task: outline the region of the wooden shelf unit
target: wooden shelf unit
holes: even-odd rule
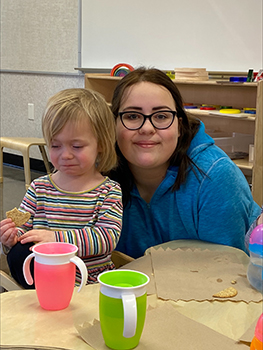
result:
[[[197,112],[191,109],[191,114],[195,115],[204,122],[206,129],[214,130],[225,133],[233,132],[254,135],[254,158],[253,163],[249,163],[248,159],[242,159],[233,161],[242,169],[246,169],[252,172],[252,192],[254,200],[260,205],[263,205],[263,80],[256,83],[232,83],[218,80],[196,81],[173,80],[182,95],[184,103],[222,105],[228,105],[234,108],[256,108],[256,116],[250,116],[246,118],[240,118],[225,116],[212,115],[209,111]],[[118,77],[113,77],[107,74],[85,74],[85,87],[100,92],[109,104],[112,98],[113,92],[118,82],[122,78]]]

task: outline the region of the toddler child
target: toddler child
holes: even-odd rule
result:
[[[34,243],[53,242],[66,242],[74,244],[78,247],[78,256],[82,258],[87,267],[88,273],[88,283],[93,283],[97,281],[97,275],[103,271],[114,268],[111,258],[111,253],[116,246],[120,235],[122,224],[122,211],[121,190],[119,184],[103,175],[115,167],[117,160],[115,149],[115,122],[109,107],[103,97],[99,94],[87,89],[76,88],[64,90],[59,92],[49,99],[42,119],[42,130],[48,149],[51,161],[55,169],[52,174],[42,176],[32,182],[23,199],[19,209],[30,213],[32,217],[22,226],[17,228],[10,218],[1,220],[0,237],[4,252],[8,253],[7,258],[11,273],[16,280],[25,288],[29,288],[24,279],[22,271],[23,262],[26,256],[31,253],[30,248]],[[80,284],[81,276],[77,270],[76,277],[76,284]]]

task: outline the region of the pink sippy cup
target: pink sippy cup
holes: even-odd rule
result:
[[[47,310],[60,310],[65,308],[69,305],[73,292],[75,284],[76,266],[79,268],[82,278],[81,284],[78,291],[86,284],[88,275],[86,266],[82,260],[75,255],[78,249],[74,244],[59,242],[54,242],[50,243],[37,244],[32,248],[33,253],[28,256],[24,262],[23,271],[26,282],[31,285],[34,283],[31,275],[29,266],[32,258],[35,258],[34,265],[34,277],[37,296],[41,307]]]

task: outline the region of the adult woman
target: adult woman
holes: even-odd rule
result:
[[[221,149],[214,145],[213,139],[205,133],[203,123],[186,115],[180,94],[174,83],[162,72],[156,69],[139,68],[122,79],[115,90],[112,102],[112,110],[116,119],[117,141],[117,151],[119,158],[119,166],[111,176],[121,184],[124,204],[123,229],[116,249],[136,258],[143,255],[148,247],[174,239],[196,239],[233,246],[245,250],[244,237],[251,224],[260,213],[260,207],[253,201],[247,181],[240,170]]]

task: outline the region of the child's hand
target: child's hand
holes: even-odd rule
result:
[[[23,244],[32,242],[37,243],[55,242],[55,233],[52,231],[40,229],[34,229],[25,233],[18,238],[18,241],[20,241],[22,245]]]
[[[17,234],[18,230],[16,227],[14,222],[9,218],[5,219],[0,222],[0,242],[4,245],[9,248],[13,247],[18,241],[18,239]]]

